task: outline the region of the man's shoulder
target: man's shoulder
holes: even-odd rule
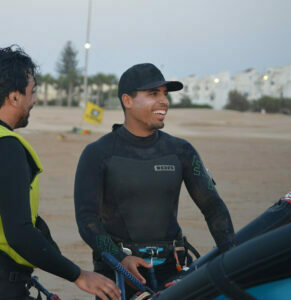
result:
[[[93,145],[97,147],[101,146],[105,146],[104,145],[109,143],[109,144],[113,142],[114,138],[114,132],[110,132],[102,136],[98,139],[92,143],[88,145]]]
[[[19,140],[16,137],[12,136],[5,136],[0,138],[0,146],[1,144],[0,151],[8,149],[12,151],[16,151],[19,152],[19,151],[24,153],[25,151],[24,147],[23,146]]]
[[[177,137],[163,131],[159,131],[161,139],[170,143],[176,144],[178,146],[184,146],[191,145],[188,141],[182,138]]]
[[[111,149],[114,141],[114,133],[112,132],[109,133],[101,137],[97,140],[89,144],[85,147],[84,152],[89,153],[93,153],[91,152],[97,153],[101,153],[105,154],[108,153],[108,150]]]
[[[190,156],[197,152],[193,146],[190,142],[182,138],[177,137],[162,131],[160,131],[160,137],[163,144],[165,144],[168,149],[170,149],[180,157],[184,156],[185,155],[190,155]]]
[[[3,169],[5,165],[8,169],[11,168],[18,168],[19,165],[27,161],[27,156],[26,151],[24,147],[18,139],[12,136],[8,136],[0,138],[0,164]]]

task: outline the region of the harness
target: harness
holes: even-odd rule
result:
[[[184,260],[186,260],[186,266],[189,266],[193,261],[189,251],[197,258],[201,257],[200,256],[199,252],[188,242],[186,237],[180,235],[178,238],[172,241],[161,241],[145,242],[137,243],[135,242],[117,241],[113,238],[115,242],[125,254],[140,257],[147,261],[149,263],[155,266],[163,263],[172,255],[174,256],[177,266],[177,270],[181,266],[179,257],[183,259],[182,265],[184,265]]]

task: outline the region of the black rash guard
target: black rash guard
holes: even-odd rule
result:
[[[9,244],[15,251],[32,264],[43,270],[71,281],[75,281],[80,276],[80,268],[69,260],[60,254],[43,235],[38,229],[33,226],[31,219],[30,201],[29,198],[30,184],[35,173],[36,167],[30,155],[19,141],[13,137],[4,137],[0,139],[0,213],[6,238]],[[0,251],[0,260],[3,265],[6,261],[11,266],[11,259],[4,252]],[[0,120],[0,125],[4,126],[10,130],[12,130],[8,125]]]
[[[76,218],[81,236],[93,249],[94,257],[99,261],[102,250],[109,252],[121,261],[126,256],[117,247],[113,241],[116,237],[124,241],[131,241],[136,242],[162,240],[171,241],[175,239],[181,230],[177,220],[178,203],[181,185],[183,180],[190,195],[203,214],[213,237],[220,250],[225,251],[234,246],[235,240],[233,227],[228,210],[216,190],[196,150],[187,141],[177,138],[158,130],[152,135],[147,137],[138,137],[133,135],[122,126],[86,147],[81,156],[76,173],[75,186],[75,198]]]

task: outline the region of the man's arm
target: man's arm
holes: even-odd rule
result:
[[[0,138],[0,166],[0,212],[4,231],[7,240],[9,244],[15,251],[32,264],[46,271],[74,282],[80,274],[80,268],[74,264],[59,253],[44,237],[39,230],[34,227],[31,219],[30,200],[29,196],[31,172],[23,146],[14,138]]]
[[[194,201],[204,215],[210,231],[217,245],[222,252],[229,249],[235,245],[235,235],[230,215],[228,210],[222,199],[221,199],[216,190],[212,180],[205,168],[201,159],[197,151],[188,143],[184,147],[182,156],[183,168],[183,178],[188,191]]]
[[[60,251],[50,244],[39,230],[33,226],[31,219],[30,202],[29,196],[31,171],[27,161],[26,153],[22,145],[14,138],[0,138],[0,211],[4,232],[7,240],[9,244],[15,251],[32,264],[48,272],[73,282],[81,289],[85,291],[98,296],[103,300],[110,298],[115,300],[120,299],[120,292],[114,283],[110,280],[99,274],[82,270],[76,265],[65,257],[61,255]]]
[[[112,240],[104,228],[102,223],[101,216],[102,215],[101,210],[103,198],[104,168],[103,159],[104,161],[104,154],[107,154],[106,145],[102,148],[102,151],[98,151],[98,148],[95,143],[86,147],[81,156],[77,168],[75,180],[75,192],[74,196],[75,200],[75,208],[76,218],[80,234],[83,239],[94,251],[97,256],[97,259],[101,259],[101,253],[104,251],[109,253],[116,257],[119,261],[123,260],[126,256],[117,246]]]

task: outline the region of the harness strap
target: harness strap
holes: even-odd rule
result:
[[[22,282],[29,281],[31,278],[30,274],[22,273],[24,272],[14,271],[0,271],[0,279],[5,280],[7,280],[11,282]]]
[[[153,257],[160,258],[167,258],[174,251],[175,247],[172,241],[155,241],[157,242],[142,243],[126,242],[122,242],[118,243],[118,246],[122,249],[127,248],[131,250],[132,254],[132,255],[144,258],[149,258]],[[158,249],[157,250],[153,256],[151,251],[146,251],[146,249],[152,249],[154,248]]]
[[[162,241],[144,242],[140,242],[122,241],[119,239],[112,236],[111,235],[112,240],[121,248],[129,248],[132,252],[132,254],[136,256],[140,256],[140,254],[139,249],[144,248],[156,247],[157,248],[164,248],[164,251],[160,252],[158,257],[164,257],[174,250],[179,251],[183,251],[188,252],[189,249],[193,254],[194,254],[196,258],[199,258],[200,256],[199,252],[196,250],[194,246],[190,244],[185,236],[180,236],[176,239],[172,241]]]
[[[201,256],[200,255],[198,251],[188,242],[186,237],[185,236],[183,237],[184,245],[185,249],[189,250],[194,254],[197,259]]]
[[[255,298],[246,292],[233,281],[229,279],[225,273],[223,263],[224,254],[221,255],[221,256],[207,264],[207,267],[206,265],[208,275],[211,281],[217,289],[217,290],[233,300],[256,300]]]

